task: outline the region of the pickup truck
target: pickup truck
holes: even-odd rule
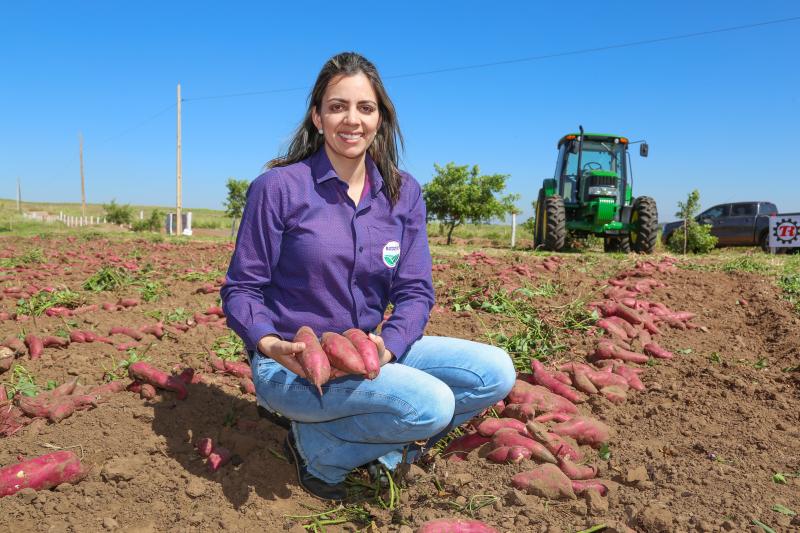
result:
[[[718,238],[718,247],[737,246],[759,246],[768,252],[769,238],[770,216],[780,216],[776,204],[769,202],[735,202],[716,205],[704,211],[694,218],[698,223],[711,226],[711,233]],[[666,243],[675,231],[680,231],[683,225],[682,220],[665,224],[662,234],[662,242]]]

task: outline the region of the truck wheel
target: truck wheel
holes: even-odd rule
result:
[[[769,235],[768,231],[764,231],[761,235],[759,239],[759,243],[758,243],[761,248],[765,253],[769,253],[770,252],[769,243]]]
[[[535,213],[533,246],[534,250],[540,247],[544,244],[544,221],[545,217],[544,210],[544,190],[540,189],[537,200]]]
[[[545,214],[543,227],[544,231],[544,249],[551,251],[559,251],[564,247],[566,239],[566,232],[565,209],[563,200],[559,195],[554,195],[546,198],[544,202],[544,210]]]
[[[658,219],[657,208],[655,200],[650,197],[643,196],[635,199],[631,211],[631,220],[630,241],[634,252],[650,254],[654,251],[658,234]]]
[[[627,235],[622,236],[616,236],[604,237],[604,252],[608,253],[612,253],[616,252],[621,253],[630,253],[631,247],[630,237]]]

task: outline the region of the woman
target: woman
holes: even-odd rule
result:
[[[350,470],[377,459],[391,470],[400,462],[403,448],[415,441],[435,442],[451,430],[508,394],[516,375],[507,353],[491,346],[460,339],[422,336],[434,301],[424,202],[419,184],[408,174],[398,170],[397,140],[402,142],[395,111],[374,65],[356,53],[342,53],[331,58],[323,67],[310,94],[308,110],[289,147],[287,156],[269,162],[269,170],[251,183],[234,253],[221,294],[229,326],[241,336],[250,352],[258,403],[293,420],[285,445],[291,460],[296,464],[300,485],[314,496],[338,501],[347,495],[343,482]],[[369,333],[379,351],[382,369],[374,381],[355,376],[336,377],[323,386],[323,396],[306,379],[296,357],[305,344],[292,342],[296,330],[306,324],[318,334],[357,327]],[[377,335],[373,334],[390,302],[394,310]]]

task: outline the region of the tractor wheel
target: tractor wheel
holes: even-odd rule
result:
[[[604,237],[604,252],[609,253],[617,252],[618,253],[630,253],[631,249],[631,243],[629,235],[616,236]]]
[[[545,198],[544,205],[545,218],[543,226],[544,233],[543,240],[545,249],[551,251],[559,251],[564,247],[566,239],[566,232],[565,209],[563,199],[557,195]]]
[[[537,200],[535,213],[534,228],[534,235],[533,244],[534,250],[544,245],[544,224],[545,220],[544,208],[545,198],[543,189],[540,189]]]
[[[630,231],[630,240],[633,251],[640,253],[653,253],[655,247],[658,234],[658,219],[657,208],[655,200],[650,197],[643,196],[636,198],[632,206],[630,223],[632,227]]]

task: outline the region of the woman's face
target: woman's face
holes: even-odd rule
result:
[[[325,142],[330,158],[338,156],[350,159],[362,158],[373,140],[381,122],[378,106],[378,99],[370,81],[362,72],[352,76],[339,76],[332,79],[324,92],[320,109],[312,108],[312,119],[316,127],[323,130]]]

